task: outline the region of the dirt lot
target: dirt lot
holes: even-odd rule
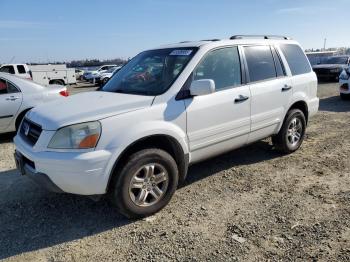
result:
[[[0,136],[0,259],[12,261],[107,261],[147,260],[160,261],[170,260],[191,261],[350,261],[350,251],[350,101],[340,101],[335,84],[321,84],[319,88],[320,112],[309,124],[306,140],[299,151],[291,155],[280,155],[273,150],[268,139],[191,167],[187,182],[176,193],[169,205],[158,214],[145,220],[133,221],[123,218],[104,201],[96,203],[86,197],[48,193],[35,185],[25,177],[20,177],[16,170],[12,156],[13,152],[12,135]],[[73,90],[90,90],[85,87]]]

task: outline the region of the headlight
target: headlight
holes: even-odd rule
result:
[[[339,77],[339,79],[344,80],[348,80],[349,78],[349,76],[346,70],[343,70]]]
[[[68,126],[57,130],[55,134],[52,138],[49,144],[48,148],[59,149],[84,149],[95,148],[99,139],[101,132],[101,124],[97,121],[93,122],[90,122]]]

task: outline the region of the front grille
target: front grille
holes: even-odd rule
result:
[[[325,74],[329,74],[330,72],[330,70],[325,68],[318,68],[313,70],[316,72],[314,73],[324,75]]]
[[[32,122],[27,119],[24,119],[21,125],[20,133],[21,137],[27,141],[27,142],[33,146],[35,145],[39,138],[41,134],[42,130],[41,126]]]

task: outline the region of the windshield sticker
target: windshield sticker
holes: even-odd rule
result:
[[[170,55],[175,56],[187,56],[191,54],[192,52],[192,50],[173,50],[170,54]]]

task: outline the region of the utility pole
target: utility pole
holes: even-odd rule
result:
[[[324,43],[323,50],[326,51],[326,46],[327,38],[324,38]]]

